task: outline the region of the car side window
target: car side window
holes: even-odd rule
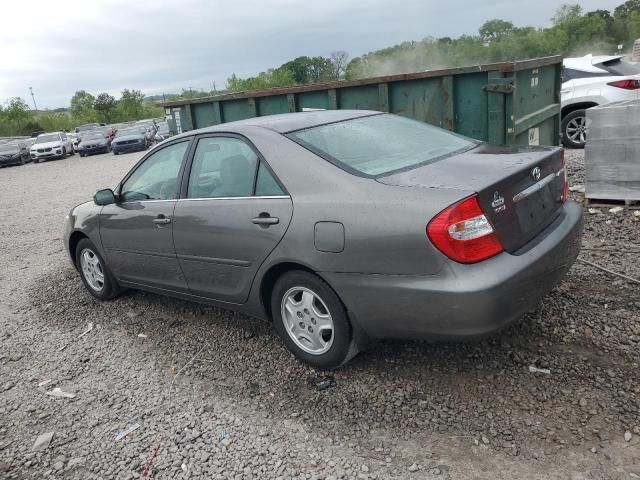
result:
[[[195,152],[188,183],[187,198],[247,197],[253,195],[254,182],[258,161],[258,157],[249,145],[240,139],[229,137],[212,137],[200,139]]]
[[[121,190],[121,201],[168,200],[177,198],[179,182],[179,173],[189,141],[185,141],[165,147],[151,154],[133,173],[123,184]]]
[[[284,195],[285,193],[277,182],[264,163],[261,161],[258,168],[258,172],[256,181],[255,196],[273,196]]]

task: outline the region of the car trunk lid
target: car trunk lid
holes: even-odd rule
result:
[[[496,146],[483,144],[474,149],[424,166],[376,179],[381,183],[391,186],[460,189],[464,194],[477,193],[480,205],[494,227],[498,237],[507,252],[515,253],[537,235],[557,217],[563,204],[564,173],[563,168],[563,150],[555,147]]]

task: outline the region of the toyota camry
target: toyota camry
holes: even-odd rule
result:
[[[582,227],[582,207],[567,199],[567,176],[563,150],[557,147],[491,146],[427,124],[383,112],[343,110],[307,112],[260,117],[184,133],[164,142],[146,154],[115,188],[97,191],[92,201],[74,207],[67,216],[65,246],[88,292],[102,300],[111,299],[127,288],[141,289],[228,308],[271,321],[287,347],[301,360],[322,369],[340,365],[379,338],[469,338],[495,332],[533,308],[558,283],[578,256]]]

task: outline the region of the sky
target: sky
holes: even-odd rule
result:
[[[6,0],[2,7],[2,27],[0,31],[0,104],[17,95],[32,103],[28,87],[33,87],[38,109],[68,107],[73,92],[83,89],[95,94],[107,92],[118,98],[123,88],[140,89],[146,94],[178,93],[184,88],[211,90],[214,82],[218,89],[224,88],[226,80],[233,72],[244,78],[302,55],[327,55],[336,50],[345,50],[353,57],[407,40],[477,33],[478,28],[488,19],[499,18],[511,21],[518,26],[548,27],[551,17],[561,2],[557,0],[385,0],[258,0],[251,2],[240,0],[183,0],[170,2],[162,0]],[[580,4],[585,11],[600,9],[611,10],[625,0],[581,0]]]

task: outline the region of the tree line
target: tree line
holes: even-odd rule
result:
[[[242,78],[234,73],[227,80],[226,91],[183,89],[181,95],[172,95],[168,99],[187,99],[224,93],[343,80],[350,80],[374,76],[503,61],[519,60],[550,55],[576,56],[591,53],[609,54],[617,52],[620,44],[623,52],[629,52],[635,39],[640,38],[640,0],[628,0],[611,11],[602,9],[585,12],[578,4],[562,4],[551,18],[552,25],[546,28],[518,27],[511,22],[500,19],[489,20],[480,27],[477,34],[457,37],[427,37],[419,41],[410,41],[368,53],[350,60],[346,51],[336,51],[327,56],[301,56],[251,77]],[[163,116],[162,108],[148,101],[139,90],[123,89],[120,100],[105,92],[95,96],[83,90],[78,91],[72,96],[69,112],[31,112],[23,98],[11,98],[4,106],[0,105],[0,136],[27,134],[40,130],[52,131],[65,129],[69,130],[82,123],[99,122],[117,122]]]
[[[124,89],[119,100],[107,93],[101,93],[95,96],[84,90],[77,91],[71,99],[69,111],[32,111],[24,99],[17,97],[9,99],[4,106],[0,105],[0,136],[10,136],[29,135],[34,132],[41,131],[57,131],[64,130],[71,131],[78,125],[97,122],[106,123],[123,122],[148,118],[155,118],[164,116],[164,109],[155,104],[145,100],[145,96],[140,90],[130,89]]]
[[[499,19],[492,19],[483,24],[476,35],[463,35],[457,38],[443,37],[439,38],[427,37],[419,41],[409,41],[365,54],[347,61],[347,52],[334,52],[328,57],[299,57],[276,68],[269,69],[253,77],[241,78],[234,74],[227,79],[227,89],[232,92],[340,80],[351,80],[375,76],[504,61],[520,60],[551,55],[576,56],[591,53],[611,54],[618,52],[618,45],[622,45],[623,53],[631,50],[634,40],[640,38],[640,0],[628,0],[611,11],[605,10],[584,11],[578,4],[562,4],[551,18],[552,25],[546,28],[518,27],[511,22]],[[201,96],[215,92],[199,92]],[[189,98],[196,96],[193,92],[189,92]]]

